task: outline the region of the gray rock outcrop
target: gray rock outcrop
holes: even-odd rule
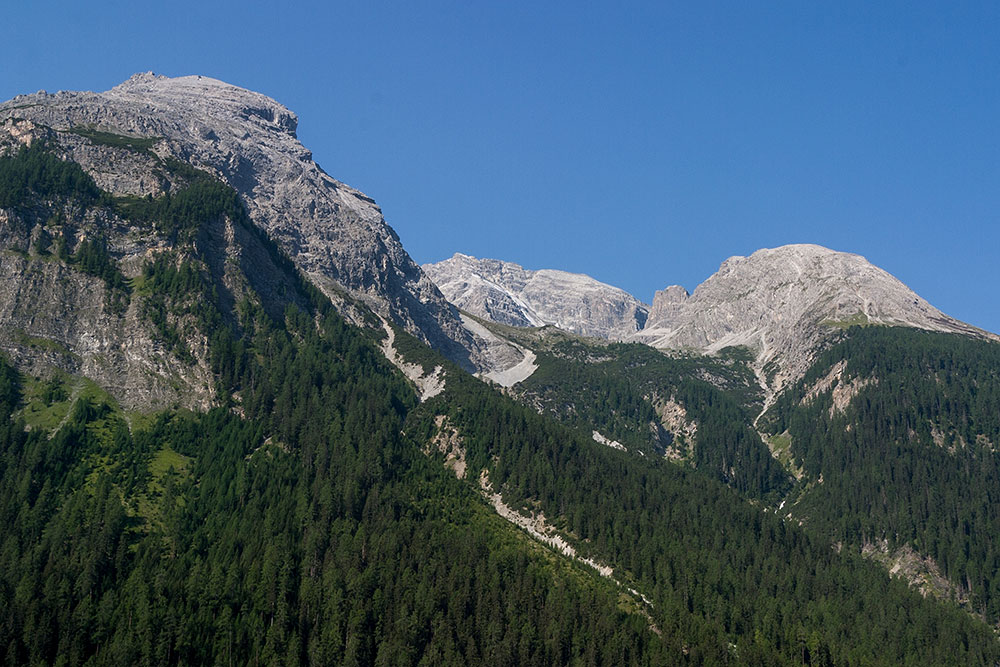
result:
[[[236,304],[246,296],[276,319],[282,318],[287,304],[307,305],[294,276],[252,226],[223,214],[204,217],[190,235],[170,234],[145,217],[122,215],[128,207],[34,192],[0,212],[0,349],[22,370],[39,377],[63,372],[92,379],[128,410],[153,410],[174,406],[205,410],[216,402],[207,330],[197,316],[196,302],[207,295],[196,287],[147,289],[145,271],[154,260],[165,259],[173,268],[183,264],[202,272],[222,316],[238,327],[233,314]],[[189,185],[190,169],[172,167],[151,152],[118,138],[82,136],[74,132],[61,132],[32,120],[0,120],[0,154],[7,158],[21,147],[39,142],[90,172],[104,189],[131,194],[175,192]],[[108,275],[104,269],[86,268],[77,254],[86,242],[100,246],[107,254],[108,266],[132,284],[128,288],[111,286],[99,274]]]
[[[346,291],[469,369],[484,364],[483,344],[463,327],[457,313],[404,250],[397,235],[386,223],[374,200],[328,176],[296,138],[297,116],[267,96],[198,75],[173,78],[141,73],[104,93],[80,92],[39,93],[19,96],[0,106],[0,122],[24,119],[61,131],[84,128],[156,140],[151,149],[162,157],[171,156],[218,176],[241,193],[253,221],[282,246],[301,269],[337,302],[339,291]],[[158,180],[119,162],[111,169],[102,163],[101,148],[88,145],[72,156],[90,172],[101,187],[117,194],[157,194]]]
[[[207,340],[202,336],[188,333],[187,342],[193,361],[182,363],[170,349],[154,337],[136,302],[125,313],[114,313],[109,306],[109,295],[101,280],[70,269],[55,261],[38,261],[7,251],[0,253],[0,346],[20,369],[33,375],[49,376],[54,368],[90,378],[116,399],[126,409],[155,409],[178,405],[194,409],[207,409],[212,403],[212,377],[207,358]]]
[[[677,317],[683,308],[684,304],[690,296],[686,289],[678,285],[672,285],[663,290],[659,290],[655,292],[653,302],[646,323],[670,320]]]
[[[451,259],[423,266],[424,270],[453,304],[466,311],[485,319],[514,326],[536,326],[553,325],[572,333],[620,341],[642,329],[648,314],[648,307],[623,290],[600,282],[588,276],[555,270],[527,270],[517,264],[491,259],[480,259],[456,253]]]
[[[760,250],[747,257],[731,257],[686,299],[675,287],[659,293],[647,325],[632,338],[661,349],[689,349],[710,354],[728,346],[745,345],[757,355],[757,366],[765,384],[775,389],[798,377],[808,366],[817,350],[832,332],[853,324],[883,324],[986,337],[996,337],[946,315],[929,304],[892,275],[875,266],[859,255],[833,251],[816,245],[800,244]]]
[[[656,292],[649,309],[627,293],[586,276],[548,270],[528,271],[516,264],[458,254],[448,260],[422,267],[454,304],[480,317],[512,326],[555,325],[572,332],[607,339],[641,342],[663,350],[684,350],[711,355],[729,346],[745,346],[755,354],[754,366],[762,386],[774,391],[799,377],[834,333],[853,324],[897,325],[995,339],[999,338],[948,316],[925,301],[897,279],[859,255],[834,251],[815,245],[803,244],[756,251],[749,257],[731,257],[691,294],[678,284]]]

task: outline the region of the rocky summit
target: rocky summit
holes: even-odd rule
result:
[[[748,257],[732,257],[723,262],[719,270],[690,293],[678,284],[656,292],[651,308],[620,289],[599,282],[588,276],[548,270],[528,271],[515,264],[492,259],[478,259],[458,254],[450,259],[422,267],[456,306],[481,317],[513,326],[553,325],[572,332],[600,338],[641,342],[663,350],[684,350],[712,354],[732,345],[751,349],[761,384],[774,391],[800,376],[831,334],[856,323],[901,326],[991,338],[997,337],[943,314],[893,276],[859,256],[806,243],[759,250]]]
[[[457,313],[409,256],[371,198],[325,174],[296,136],[297,115],[267,96],[203,76],[166,77],[144,72],[105,92],[69,92],[24,94],[0,105],[0,122],[7,137],[32,134],[31,124],[63,133],[70,156],[90,173],[101,188],[116,195],[158,195],[162,184],[155,174],[124,158],[109,165],[107,147],[72,141],[67,132],[102,132],[145,140],[150,150],[160,157],[171,157],[209,172],[234,188],[241,196],[254,223],[275,239],[305,273],[337,303],[345,291],[470,369],[484,364],[483,343],[463,327]]]
[[[996,479],[1000,476],[1000,345],[936,310],[865,259],[812,246],[791,246],[731,259],[692,294],[675,285],[655,294],[652,307],[590,277],[461,256],[426,269],[468,311],[512,324],[554,324],[601,340],[546,327],[517,330],[458,310],[407,255],[372,200],[323,173],[295,137],[296,116],[269,98],[210,79],[139,76],[106,93],[37,93],[0,105],[0,424],[0,652],[6,664],[439,664],[443,665],[664,664],[1000,664]],[[405,328],[491,381],[493,387],[452,366]],[[920,588],[914,592],[862,556]]]
[[[554,270],[528,270],[517,264],[491,259],[480,259],[457,253],[452,258],[422,267],[450,301],[462,309],[479,317],[514,326],[537,326],[554,325],[564,330],[583,335],[613,340],[621,340],[641,330],[646,321],[649,310],[647,306],[625,291],[598,281],[586,275]]]
[[[982,336],[992,335],[943,314],[886,271],[856,254],[837,252],[817,245],[798,244],[756,251],[748,257],[732,257],[723,262],[720,269],[685,298],[682,288],[673,287],[658,294],[648,323],[633,339],[663,349],[686,349],[712,353],[729,346],[746,346],[756,354],[756,365],[768,387],[776,388],[799,376],[813,359],[813,353],[833,331],[855,324],[879,324]]]

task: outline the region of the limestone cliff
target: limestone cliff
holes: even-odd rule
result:
[[[163,158],[172,157],[216,175],[240,193],[255,224],[266,231],[322,289],[337,301],[338,293],[344,290],[470,369],[484,363],[483,344],[463,327],[456,311],[408,255],[372,199],[327,175],[312,159],[312,155],[296,138],[297,117],[289,109],[264,95],[201,76],[171,78],[145,72],[103,93],[83,92],[40,93],[19,96],[0,106],[0,123],[24,119],[60,132],[67,155],[84,166],[102,188],[114,194],[157,194],[161,186],[156,174],[137,163],[138,157],[119,151],[109,163],[109,147],[96,142],[72,141],[72,132],[102,131],[144,140],[150,151]]]
[[[639,331],[646,321],[648,307],[623,290],[600,282],[586,275],[554,270],[527,270],[517,264],[490,259],[480,259],[456,253],[452,258],[437,263],[424,265],[423,269],[436,283],[449,300],[460,308],[480,317],[512,326],[536,326],[553,325],[573,333],[619,341]]]
[[[728,346],[744,345],[754,351],[763,382],[774,390],[799,376],[809,365],[817,348],[839,329],[854,324],[894,325],[979,336],[993,336],[943,314],[890,274],[855,254],[833,251],[817,245],[801,244],[759,250],[749,257],[730,257],[686,299],[675,287],[670,299],[665,292],[656,302],[646,327],[632,339],[663,349],[688,349],[710,354]]]
[[[623,291],[585,276],[549,270],[529,271],[511,263],[456,254],[453,258],[423,267],[453,303],[480,317],[515,326],[555,325],[567,331],[607,339],[640,342],[662,349],[712,354],[728,346],[746,346],[756,355],[754,364],[762,386],[775,391],[801,375],[819,350],[837,331],[856,323],[904,326],[990,338],[997,337],[949,317],[925,301],[897,279],[859,255],[833,251],[816,245],[800,244],[760,250],[747,257],[731,257],[691,294],[677,284],[655,293],[651,309]]]
[[[62,133],[33,122],[8,120],[0,125],[0,170],[5,175],[0,206],[0,348],[21,370],[43,377],[59,371],[91,378],[127,409],[147,410],[175,406],[204,410],[214,402],[214,382],[209,356],[210,331],[198,317],[201,301],[210,295],[217,310],[231,315],[237,302],[247,295],[274,317],[280,318],[286,305],[300,301],[294,277],[245,217],[206,206],[197,226],[183,230],[164,227],[156,216],[128,215],[129,206],[151,204],[153,199],[112,198],[99,190],[74,161],[62,159],[71,155],[102,166],[101,183],[126,182],[151,194],[170,191],[179,202],[193,181],[218,185],[217,194],[233,191],[178,163],[169,163],[123,137],[100,136],[104,143],[73,133]],[[19,196],[12,196],[15,164],[25,164],[18,155],[34,161],[34,172]],[[168,281],[154,287],[153,264]],[[34,145],[34,154],[21,150]]]

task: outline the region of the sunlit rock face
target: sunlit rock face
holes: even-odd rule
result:
[[[723,262],[718,271],[687,296],[676,286],[658,294],[646,326],[633,339],[661,349],[686,349],[712,353],[729,346],[745,346],[755,353],[759,370],[768,366],[769,384],[777,387],[802,374],[826,338],[852,323],[894,325],[980,336],[993,336],[943,314],[887,272],[873,265],[860,255],[834,251],[816,245],[800,244],[760,250],[747,257],[732,257]]]
[[[201,76],[170,78],[145,72],[103,93],[81,92],[40,93],[19,96],[0,106],[0,120],[25,119],[63,132],[73,128],[90,128],[125,135],[157,139],[150,149],[161,157],[173,157],[216,175],[240,192],[252,219],[287,251],[299,268],[337,301],[338,292],[348,292],[471,370],[483,362],[482,344],[463,326],[455,310],[409,256],[372,199],[327,175],[312,159],[312,154],[296,139],[297,116],[283,105],[264,95]],[[158,180],[133,171],[125,160],[112,165],[102,164],[100,151],[82,149],[71,156],[89,171],[101,187],[116,194],[157,194]]]
[[[583,335],[613,340],[621,340],[639,331],[646,322],[648,307],[624,290],[602,283],[588,276],[555,270],[527,270],[517,264],[493,259],[480,259],[456,253],[452,258],[437,263],[424,265],[423,269],[435,282],[449,300],[460,308],[480,317],[511,326],[535,326],[554,325],[564,330]]]

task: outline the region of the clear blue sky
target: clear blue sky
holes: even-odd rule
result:
[[[692,289],[729,256],[793,242],[810,242],[866,255],[950,315],[1000,332],[1000,19],[998,2],[761,2],[705,3],[471,2],[308,2],[289,8],[273,2],[76,3],[40,1],[6,6],[0,32],[0,99],[40,89],[107,89],[137,71],[207,75],[268,94],[300,114],[300,137],[328,173],[376,198],[412,256],[421,263],[463,253],[591,274],[649,301],[654,290],[675,282]]]

